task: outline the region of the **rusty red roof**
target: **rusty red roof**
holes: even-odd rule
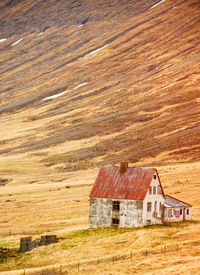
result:
[[[165,195],[165,202],[164,206],[167,207],[191,207],[191,205],[177,199],[175,199],[175,198],[168,195]]]
[[[89,197],[104,198],[126,199],[135,200],[144,200],[153,176],[155,172],[157,173],[156,169],[152,168],[138,168],[132,167],[126,169],[128,170],[124,173],[120,173],[120,167],[113,166],[109,167],[103,166],[100,170],[92,189]]]

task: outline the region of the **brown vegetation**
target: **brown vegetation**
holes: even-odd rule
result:
[[[153,166],[158,168],[165,192],[193,205],[193,220],[199,220],[199,200],[198,196],[200,189],[199,175],[200,109],[199,84],[200,43],[199,12],[199,0],[180,1],[167,0],[152,9],[149,8],[159,1],[148,0],[136,1],[85,1],[29,1],[13,1],[3,0],[0,4],[0,39],[8,38],[5,42],[0,42],[0,122],[1,126],[0,147],[0,178],[9,180],[6,185],[1,187],[1,215],[0,224],[1,244],[5,246],[17,247],[19,238],[31,234],[39,235],[49,232],[61,235],[71,230],[87,228],[89,203],[88,196],[93,182],[101,165],[108,164],[118,164],[120,160],[129,160],[134,166]],[[190,248],[183,251],[188,268],[184,269],[180,253],[174,258],[157,256],[155,262],[151,257],[134,266],[130,263],[120,262],[112,266],[113,274],[120,274],[121,270],[129,274],[137,268],[142,274],[149,273],[154,269],[171,274],[178,274],[178,268],[187,275],[194,268],[193,274],[199,270],[199,266],[196,262],[199,254],[193,255]],[[71,255],[70,261],[76,260],[80,250],[80,261],[85,255],[89,260],[105,242],[106,248],[99,251],[99,256],[104,256],[131,246],[133,250],[148,246],[150,235],[138,239],[138,247],[130,232],[122,236],[131,243],[118,245],[114,248],[109,246],[113,238],[107,236],[100,241],[96,240],[65,250],[65,259]],[[57,248],[56,252],[45,258],[35,252],[30,252],[31,264],[12,261],[7,264],[8,269],[47,265],[53,261],[62,261],[63,257]],[[181,236],[177,240],[186,242],[199,241],[199,225],[191,223],[188,227],[178,228],[174,236]],[[97,275],[105,268],[104,274],[112,274],[110,264],[98,267]],[[93,267],[88,267],[84,274],[94,273]],[[65,93],[55,98],[46,98],[64,92]],[[22,38],[24,39],[16,45],[11,45]],[[5,270],[6,264],[2,264],[1,268]],[[121,234],[119,240],[124,241]],[[174,242],[170,239],[169,244]]]

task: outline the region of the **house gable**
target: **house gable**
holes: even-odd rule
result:
[[[164,193],[162,187],[157,171],[155,171],[154,176],[153,174],[152,180],[149,186],[148,192],[146,194],[145,198],[143,202],[143,223],[145,224],[154,222],[152,223],[158,223],[162,221],[163,209],[163,207],[165,199]]]

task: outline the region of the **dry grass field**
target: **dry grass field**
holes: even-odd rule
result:
[[[199,151],[200,147],[200,93],[199,86],[200,50],[200,4],[198,0],[166,0],[156,6],[157,0],[124,1],[87,0],[16,1],[2,0],[0,4],[0,154],[0,202],[1,206],[0,225],[0,247],[18,248],[20,237],[32,235],[36,240],[43,234],[56,234],[63,239],[58,244],[37,248],[30,252],[6,260],[0,259],[0,271],[4,274],[23,274],[25,268],[30,274],[40,270],[62,265],[63,274],[200,274],[200,240],[200,169]],[[166,194],[174,196],[193,205],[193,222],[176,224],[170,227],[153,226],[141,229],[88,229],[89,193],[101,165],[117,165],[122,160],[129,160],[130,166],[147,167],[156,167]],[[113,255],[129,255],[132,250],[132,259],[128,258],[112,262]],[[80,270],[67,266],[80,263]],[[108,256],[111,262],[103,262]],[[143,255],[147,249],[149,255]],[[167,252],[162,251],[166,245]],[[100,262],[96,264],[99,256]]]

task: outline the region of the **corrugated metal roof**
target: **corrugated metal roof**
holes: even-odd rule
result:
[[[100,170],[92,189],[89,197],[104,198],[126,199],[137,200],[144,200],[153,176],[157,169],[151,168],[138,168],[132,167],[128,168],[125,173],[120,173],[120,167],[113,166],[109,167],[103,166]]]
[[[186,203],[176,199],[170,196],[166,195],[165,196],[165,202],[164,206],[167,207],[190,207],[192,206]]]

